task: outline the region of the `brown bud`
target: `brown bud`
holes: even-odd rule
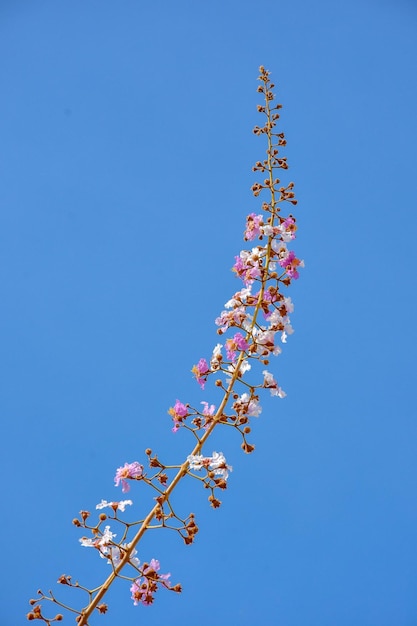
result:
[[[152,454],[152,450],[149,448],[148,447],[145,451],[145,453],[148,457],[149,456]]]
[[[100,521],[105,521],[107,519],[107,515],[105,513],[101,513],[99,516]],[[116,508],[117,510],[117,507]]]
[[[224,490],[227,488],[227,483],[225,479],[221,478],[217,479],[215,481],[217,487]]]
[[[75,517],[72,521],[72,524],[76,526],[76,527],[80,527],[81,525],[80,521],[76,518]]]
[[[212,507],[215,508],[219,508],[221,504],[221,501],[217,499],[212,495],[207,499],[209,500]]]
[[[65,585],[70,585],[71,576],[62,575],[57,581],[57,583]]]

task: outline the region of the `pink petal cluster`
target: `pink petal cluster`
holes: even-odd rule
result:
[[[261,264],[260,260],[261,256],[261,251],[264,251],[264,248],[257,247],[252,250],[252,252],[244,250],[241,251],[239,256],[235,256],[235,263],[232,269],[243,281],[246,286],[251,285],[255,279],[260,278],[261,274],[260,268]]]
[[[188,413],[187,406],[182,403],[177,399],[174,407],[169,407],[168,413],[172,416],[174,423],[173,432],[177,432],[183,419],[187,417]]]
[[[135,606],[136,606],[140,603],[147,607],[154,602],[154,595],[158,588],[158,583],[162,583],[166,588],[170,588],[170,585],[168,581],[170,577],[170,573],[166,574],[159,574],[160,566],[159,561],[155,559],[152,559],[149,564],[144,564],[141,571],[142,577],[136,579],[132,584],[130,590],[132,595],[131,596]]]
[[[227,358],[232,361],[235,360],[237,350],[242,351],[246,351],[249,347],[248,343],[241,333],[236,333],[233,338],[228,339],[225,343]]]
[[[290,216],[281,223],[280,228],[281,235],[283,242],[287,242],[295,239],[295,233],[297,229],[294,218]]]
[[[216,325],[220,327],[221,334],[223,333],[230,327],[236,326],[240,326],[246,321],[247,315],[244,307],[242,306],[236,308],[231,311],[222,311],[221,316],[217,317],[215,321]]]
[[[290,278],[297,279],[299,278],[299,273],[297,269],[299,267],[304,267],[304,262],[296,258],[294,251],[289,251],[284,257],[279,260],[280,266],[284,268],[287,274]]]
[[[116,471],[115,479],[115,484],[116,488],[121,482],[122,486],[122,492],[128,492],[130,488],[129,484],[127,483],[127,479],[134,479],[138,478],[142,476],[143,470],[143,466],[136,461],[132,463],[125,463],[124,467],[119,467]]]
[[[205,384],[207,377],[206,375],[210,372],[209,367],[206,360],[202,357],[197,364],[193,366],[192,371],[198,382],[201,388],[204,389]]]
[[[263,218],[262,214],[256,215],[255,213],[251,213],[251,214],[247,216],[246,228],[244,234],[245,240],[253,240],[261,234],[260,227],[263,222]]]

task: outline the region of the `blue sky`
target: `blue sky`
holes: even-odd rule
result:
[[[169,624],[297,626],[411,626],[417,622],[416,472],[416,205],[415,166],[417,87],[417,5],[410,0],[292,1],[144,2],[4,0],[0,8],[0,164],[1,346],[1,412],[3,428],[3,569],[1,626],[21,625],[37,588],[49,589],[63,572],[88,584],[98,584],[109,570],[96,554],[80,547],[71,520],[81,510],[120,496],[113,484],[114,470],[126,461],[141,460],[148,445],[168,461],[181,462],[191,446],[184,433],[172,434],[167,410],[177,398],[196,403],[204,399],[189,369],[218,342],[214,320],[239,285],[229,269],[241,248],[245,216],[261,204],[250,193],[253,163],[264,156],[264,143],[250,132],[258,121],[256,83],[260,63],[271,70],[283,108],[281,124],[288,141],[289,178],[296,182],[298,233],[296,251],[307,263],[301,279],[292,286],[294,335],[271,368],[288,395],[284,400],[264,398],[262,415],[253,426],[254,455],[243,455],[237,438],[215,434],[212,449],[222,450],[234,468],[220,511],[210,510],[203,490],[180,488],[178,503],[197,514],[200,530],[195,546],[183,546],[175,536],[149,533],[138,553],[142,561],[154,557],[185,589],[181,596],[161,591],[153,608],[133,607],[126,584],[111,590],[109,615],[96,617],[92,624]],[[145,490],[131,494],[140,511],[150,508]]]

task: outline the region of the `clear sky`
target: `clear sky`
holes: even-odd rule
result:
[[[228,1],[2,0],[0,7],[0,217],[2,474],[3,478],[1,626],[21,626],[37,588],[49,589],[63,572],[92,585],[101,583],[109,568],[97,554],[78,545],[79,533],[70,523],[81,508],[93,510],[97,502],[121,497],[113,482],[115,469],[127,461],[143,461],[148,445],[167,461],[181,462],[191,447],[184,432],[173,435],[167,410],[177,398],[196,403],[204,399],[189,370],[217,341],[214,319],[240,285],[229,270],[241,248],[245,217],[261,205],[251,194],[253,161],[263,158],[265,143],[250,132],[258,121],[256,83],[260,63],[271,70],[283,108],[281,124],[288,141],[289,178],[296,182],[299,233],[295,248],[307,265],[300,280],[292,286],[294,334],[271,368],[288,395],[284,400],[265,398],[253,434],[256,452],[244,456],[236,438],[218,436],[208,450],[222,450],[234,468],[220,511],[210,510],[204,490],[180,489],[179,504],[197,514],[201,533],[191,548],[161,531],[149,535],[138,552],[142,561],[155,556],[185,591],[180,595],[159,591],[155,607],[133,607],[127,583],[111,591],[109,615],[96,617],[92,624],[235,626],[411,626],[417,623],[417,533],[416,287],[417,3],[413,0]],[[140,512],[149,508],[149,496],[139,488],[130,494]]]

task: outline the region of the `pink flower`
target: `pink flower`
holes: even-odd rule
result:
[[[232,269],[243,281],[247,287],[252,284],[256,278],[260,278],[261,274],[259,265],[261,256],[264,249],[260,247],[255,247],[251,251],[242,250],[239,256],[235,256],[235,263]]]
[[[233,361],[236,355],[236,350],[243,351],[248,349],[249,345],[246,340],[241,333],[236,333],[232,339],[228,339],[225,343],[226,352],[227,354],[227,358]]]
[[[295,239],[295,233],[297,229],[294,218],[288,216],[282,223],[280,227],[281,235],[283,242],[287,242]]]
[[[231,311],[222,311],[221,316],[217,317],[215,321],[216,325],[220,326],[221,334],[225,332],[230,326],[241,326],[245,321],[248,317],[244,307],[240,306]]]
[[[158,574],[160,567],[159,561],[155,559],[152,559],[149,564],[144,564],[141,572],[142,574],[142,578],[137,578],[132,584],[130,590],[132,595],[131,596],[135,606],[141,603],[146,606],[152,604],[154,600],[154,595],[158,588],[158,582],[161,581],[163,586],[169,589],[170,585],[168,581],[170,577],[170,573],[166,574]]]
[[[187,417],[188,413],[187,406],[182,403],[177,399],[175,405],[168,410],[168,413],[173,417],[174,423],[173,432],[177,432],[183,419]]]
[[[205,384],[207,377],[206,375],[210,372],[207,362],[204,358],[201,358],[198,363],[198,364],[193,366],[192,371],[198,382],[201,388],[204,389]]]
[[[202,414],[206,418],[204,426],[204,428],[207,428],[213,420],[211,419],[215,413],[216,409],[215,405],[213,403],[209,406],[208,402],[204,401],[200,403],[204,406],[204,408]]]
[[[304,262],[299,260],[295,257],[295,253],[293,251],[289,251],[286,255],[279,260],[280,266],[284,268],[287,274],[290,278],[297,279],[299,278],[299,274],[296,267],[304,267]]]
[[[121,481],[122,487],[122,492],[126,493],[125,492],[129,491],[130,487],[126,479],[135,479],[141,476],[143,472],[143,466],[136,461],[130,464],[126,463],[124,466],[117,469],[115,477],[115,486],[117,487]]]
[[[244,235],[246,240],[253,240],[257,236],[261,235],[260,226],[262,223],[263,215],[256,215],[255,213],[251,213],[251,214],[247,216],[247,220],[246,229]]]

